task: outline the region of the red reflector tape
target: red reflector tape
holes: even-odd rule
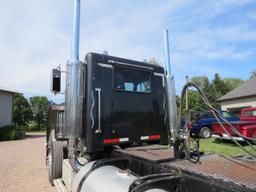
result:
[[[129,141],[129,138],[116,138],[112,139],[104,139],[104,144],[108,144],[115,143],[125,142]]]
[[[151,135],[150,137],[149,135],[149,140],[151,140],[160,139],[160,135]]]
[[[105,139],[104,142],[105,144],[114,143],[119,143],[121,141],[118,139]]]
[[[140,137],[142,141],[143,140],[155,140],[160,139],[160,135],[153,135],[149,136],[142,136]]]

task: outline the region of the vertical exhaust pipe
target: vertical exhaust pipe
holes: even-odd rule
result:
[[[74,0],[74,8],[73,25],[72,42],[71,58],[71,62],[75,62],[73,63],[79,62],[79,47],[80,29],[80,0]]]
[[[165,60],[164,64],[166,72],[165,76],[166,84],[167,101],[168,115],[170,134],[170,144],[174,144],[175,142],[176,137],[177,133],[177,113],[176,100],[175,83],[174,78],[171,74],[171,70],[169,46],[169,40],[168,31],[166,28],[164,31],[164,40]]]
[[[169,44],[169,40],[168,29],[165,29],[164,32],[164,47],[165,63],[164,61],[166,71],[167,73],[167,75],[171,75],[171,70],[170,57]]]
[[[74,170],[77,170],[76,161],[77,157],[76,150],[76,139],[81,136],[82,128],[82,115],[83,93],[83,81],[82,64],[79,60],[79,47],[80,25],[80,0],[74,0],[74,9],[73,26],[72,43],[71,56],[71,60],[69,64],[67,64],[67,81],[66,85],[65,108],[65,136],[68,140],[68,157],[71,165]]]

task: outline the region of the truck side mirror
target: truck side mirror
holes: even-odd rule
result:
[[[61,73],[60,69],[52,69],[52,80],[51,87],[51,91],[56,94],[59,93],[60,93],[61,89]]]

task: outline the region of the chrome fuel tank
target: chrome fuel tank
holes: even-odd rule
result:
[[[131,185],[138,177],[134,175],[127,170],[122,170],[117,167],[109,165],[103,166],[98,168],[91,172],[90,171],[92,167],[95,162],[90,162],[80,169],[80,170],[76,176],[75,176],[72,188],[72,192],[124,192],[128,192]],[[144,192],[165,192],[164,190],[160,189],[149,189]]]

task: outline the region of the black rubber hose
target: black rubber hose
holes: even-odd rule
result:
[[[235,143],[245,152],[249,155],[255,158],[256,158],[256,155],[253,154],[247,150],[234,139],[229,133],[223,125],[221,121],[219,120],[220,118],[231,127],[232,131],[237,132],[240,134],[237,134],[243,138],[246,138],[238,132],[235,127],[228,122],[222,115],[221,113],[212,106],[203,92],[197,85],[191,82],[187,82],[183,88],[182,92],[181,103],[179,115],[179,120],[181,116],[181,113],[183,101],[182,101],[186,90],[188,87],[192,87],[196,88],[199,93],[199,94],[204,102],[211,110],[213,114],[222,128],[231,139],[234,143]],[[249,138],[247,138],[253,141],[256,141],[255,139]],[[255,149],[251,144],[250,146],[255,150]],[[180,126],[179,124],[179,128],[180,130]]]
[[[247,150],[237,141],[231,136],[227,130],[223,125],[215,113],[216,112],[213,113],[218,122],[227,135],[231,138],[233,142],[237,144],[242,150],[251,156],[255,158],[256,158],[256,155],[253,154]]]
[[[245,141],[255,152],[256,150],[256,148],[247,140],[251,140],[255,142],[256,141],[255,139],[244,136],[241,134],[240,133],[232,124],[223,117],[221,113],[212,106],[205,95],[200,89],[201,88],[196,87],[196,88],[198,91],[201,97],[205,103],[211,110],[211,111],[214,115],[217,120],[219,119],[217,118],[219,118],[225,122],[231,129],[231,130],[239,136],[245,139]],[[228,133],[224,130],[228,135],[230,138],[231,136],[233,141],[233,137]],[[221,126],[223,130],[223,124],[218,121],[218,122]],[[195,86],[197,86],[196,84]]]
[[[183,144],[183,148],[186,158],[187,159],[191,162],[194,163],[198,163],[200,160],[199,143],[198,141],[196,150],[197,154],[197,159],[191,158],[190,150],[188,144],[188,138],[187,138],[181,142]],[[187,89],[191,86],[190,82],[189,82],[185,84],[182,90],[181,95],[180,106],[178,119],[180,120],[181,118],[183,102],[184,97]],[[176,121],[179,122],[178,131],[179,132],[188,133],[188,129],[186,125],[187,123],[186,121],[185,124],[183,128],[181,130],[181,125],[180,121]]]
[[[227,123],[230,127],[233,132],[240,136],[241,135],[238,130],[234,127],[234,128],[231,127],[232,125],[228,123]],[[246,139],[248,137],[242,137],[244,138],[246,143],[256,152],[256,148]],[[221,120],[225,121],[227,120],[222,117],[219,117],[217,113],[218,118],[223,119]],[[213,110],[212,113],[214,113]]]
[[[221,113],[212,106],[205,95],[199,87],[197,87],[197,85],[190,82],[192,84],[193,84],[198,91],[202,98],[205,104],[213,111],[217,114],[219,118],[223,120],[227,125],[229,125],[232,130],[233,131],[239,136],[247,140],[255,141],[256,143],[256,139],[248,137],[243,135],[228,121],[223,117]]]

